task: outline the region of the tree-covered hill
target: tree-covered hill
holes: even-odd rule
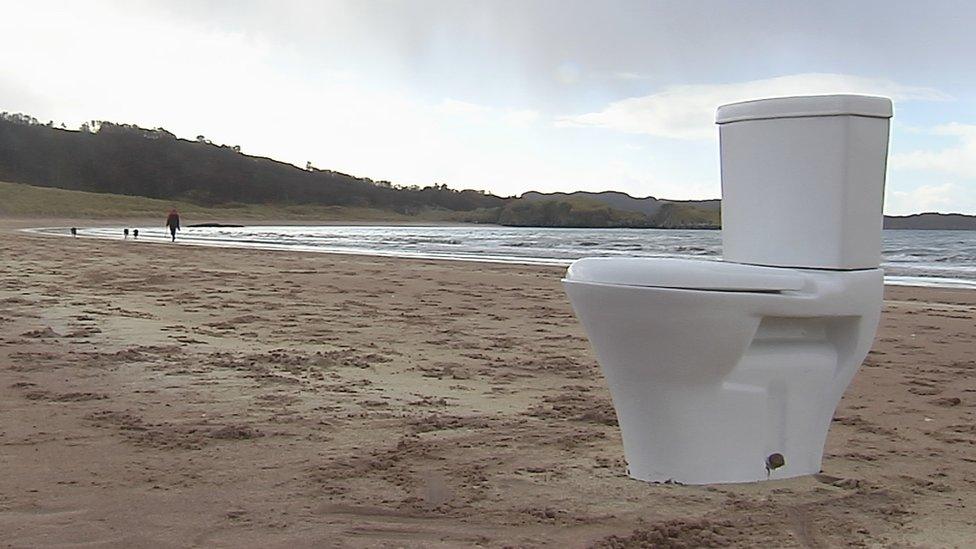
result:
[[[177,201],[203,207],[272,206],[276,208],[333,206],[390,211],[399,216],[435,212],[440,219],[522,226],[575,227],[717,227],[718,213],[712,204],[677,203],[650,198],[637,200],[622,193],[598,193],[546,195],[528,192],[523,199],[503,198],[475,190],[457,191],[442,185],[404,187],[309,166],[303,170],[290,164],[241,153],[239,147],[212,144],[201,135],[194,141],[181,139],[162,128],[147,129],[132,125],[103,122],[85,123],[78,131],[55,127],[25,115],[0,113],[0,181],[63,189]],[[8,194],[25,193],[24,189],[10,188]]]
[[[245,216],[297,212],[303,217],[326,211],[332,218],[369,210],[370,221],[389,211],[389,221],[422,214],[425,220],[461,221],[519,226],[570,227],[720,228],[720,200],[678,201],[650,197],[635,198],[621,192],[525,193],[519,198],[504,198],[473,190],[453,190],[444,185],[406,187],[308,166],[304,169],[271,159],[242,154],[239,147],[212,144],[200,135],[194,141],[182,139],[161,128],[147,129],[128,124],[93,122],[75,130],[55,127],[52,123],[42,124],[30,116],[1,112],[0,117],[0,181],[44,187],[174,201],[202,208],[218,207],[227,212],[233,210]],[[923,214],[901,218],[885,218],[885,228],[974,229],[974,217],[955,214]],[[34,203],[41,196],[50,201],[55,197],[15,186],[4,189],[9,204],[6,210],[15,210],[12,197],[17,196],[22,211],[52,211]],[[100,200],[87,196],[85,204],[105,203],[121,212],[135,204],[131,201]],[[70,199],[57,195],[68,202],[58,206],[60,214],[71,216]],[[334,208],[350,210],[340,215]]]
[[[617,209],[591,196],[571,196],[545,199],[525,198],[509,201],[502,208],[491,209],[498,214],[488,221],[509,226],[599,228],[702,228],[712,229],[720,227],[720,213],[718,209],[708,210],[683,203],[664,203],[651,214]]]
[[[81,130],[68,130],[42,124],[29,116],[0,113],[0,180],[66,189],[180,200],[206,206],[231,203],[258,204],[306,204],[380,208],[409,214],[429,207],[460,211],[502,206],[504,199],[474,190],[455,191],[442,185],[400,188],[383,181],[374,181],[328,170],[304,169],[270,159],[242,154],[238,148],[211,144],[201,136],[195,141],[180,139],[164,129],[146,129],[131,125],[103,122],[83,125]]]
[[[591,192],[583,191],[568,193],[563,192],[545,193],[530,191],[519,196],[523,200],[534,200],[573,199],[582,198],[600,202],[614,209],[626,212],[638,212],[650,217],[655,216],[664,205],[673,204],[692,206],[701,210],[720,210],[720,200],[716,199],[706,200],[696,200],[681,201],[661,199],[652,196],[636,198],[622,192],[616,191]]]

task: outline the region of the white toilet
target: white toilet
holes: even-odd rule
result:
[[[583,258],[570,266],[563,282],[607,380],[619,421],[630,476],[640,480],[694,484],[744,482],[811,474],[820,471],[824,443],[834,410],[871,346],[879,320],[884,286],[880,262],[883,196],[891,101],[885,98],[847,95],[767,99],[720,106],[716,115],[720,130],[724,261],[635,258]]]

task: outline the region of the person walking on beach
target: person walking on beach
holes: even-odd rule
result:
[[[73,237],[77,237],[77,228],[73,227],[70,230],[70,232]]]
[[[139,230],[137,229],[133,229],[133,238],[137,239],[139,234]]]
[[[130,230],[127,228],[125,228],[124,231],[124,239],[127,239],[129,236]]]
[[[175,236],[177,231],[180,230],[180,218],[178,213],[176,209],[172,209],[169,214],[166,221],[166,225],[169,229],[172,237],[172,242],[175,242]]]

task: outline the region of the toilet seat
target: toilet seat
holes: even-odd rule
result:
[[[567,282],[628,286],[720,291],[757,292],[777,292],[801,290],[805,283],[805,277],[797,270],[786,268],[777,268],[717,261],[661,258],[619,257],[597,257],[581,259],[573,263],[568,270],[565,278]]]

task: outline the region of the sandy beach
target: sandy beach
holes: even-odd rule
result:
[[[561,268],[208,248],[135,242],[58,238],[16,232],[15,227],[57,225],[57,221],[0,221],[0,541],[4,546],[443,547],[686,547],[709,546],[820,547],[844,546],[963,547],[976,537],[976,291],[889,287],[875,346],[835,414],[821,475],[768,483],[699,487],[642,483],[628,478],[608,390],[560,285]]]

